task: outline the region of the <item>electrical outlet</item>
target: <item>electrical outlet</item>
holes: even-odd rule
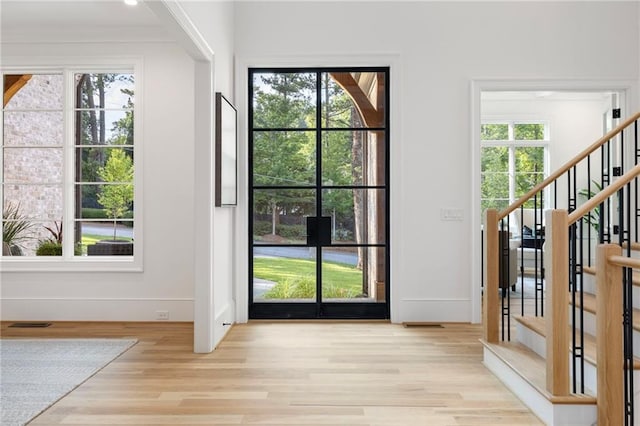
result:
[[[156,311],[156,320],[169,320],[169,311]]]

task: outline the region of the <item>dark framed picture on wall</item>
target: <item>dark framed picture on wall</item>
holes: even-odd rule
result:
[[[237,205],[237,111],[233,104],[219,92],[216,92],[215,97],[215,200],[215,206],[233,206]]]

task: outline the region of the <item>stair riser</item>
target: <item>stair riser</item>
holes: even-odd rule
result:
[[[543,397],[498,357],[494,355],[490,350],[484,349],[484,364],[491,371],[522,401],[546,424],[552,426],[590,426],[595,424],[597,417],[597,407],[594,405],[572,405],[568,404],[564,405],[553,404]]]
[[[585,333],[595,336],[596,334],[596,316],[590,312],[584,311],[584,329]],[[634,329],[633,338],[633,352],[636,357],[640,358],[640,331]],[[573,323],[571,315],[570,316],[569,323],[572,324]]]
[[[533,331],[527,327],[516,321],[516,340],[521,343],[528,347],[540,356],[546,359],[546,342],[544,337]]]
[[[544,338],[535,332],[516,321],[516,335],[519,342],[527,346],[543,358],[546,358],[546,342]],[[584,377],[585,393],[592,395],[596,395],[597,387],[597,371],[596,366],[588,362],[584,362]],[[634,399],[636,405],[635,412],[640,414],[640,371],[634,371],[635,396]],[[580,390],[582,377],[578,373],[577,385]],[[640,426],[640,416],[636,416],[635,421],[635,426]],[[569,361],[572,370],[573,368],[573,358],[571,357]],[[639,339],[634,339],[634,343],[638,340]]]
[[[592,395],[597,396],[597,368],[592,364],[585,362],[584,382],[585,386],[585,393]],[[640,391],[637,386],[640,382],[640,371],[634,371],[633,382],[634,380],[634,412],[636,413],[640,413]],[[636,414],[634,417],[634,426],[640,426],[640,417]],[[580,382],[581,377],[578,375],[577,385],[579,390],[581,386]],[[571,382],[572,384],[572,377]]]
[[[596,294],[595,287],[595,276],[588,274],[584,274],[583,285],[584,291],[588,293]],[[634,284],[633,289],[633,307],[640,309],[640,287]]]

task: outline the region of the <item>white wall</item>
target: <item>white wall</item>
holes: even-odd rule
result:
[[[240,64],[258,65],[277,62],[335,65],[335,58],[340,57],[341,64],[349,60],[360,63],[362,58],[389,55],[397,58],[391,69],[391,132],[391,251],[392,320],[397,321],[470,321],[472,317],[471,295],[472,269],[472,206],[470,84],[473,79],[638,80],[638,3],[552,2],[467,2],[349,2],[238,2],[236,6],[235,50]],[[440,221],[440,208],[461,208],[465,217],[459,222]],[[246,258],[239,257],[239,271],[246,268]],[[245,99],[240,99],[241,111],[246,107]],[[247,72],[239,66],[238,76]]]
[[[637,2],[448,3],[442,2],[239,2],[235,4],[212,2],[179,2],[214,52],[215,90],[232,96],[243,119],[247,102],[233,76],[246,76],[246,68],[234,69],[233,53],[241,64],[259,65],[281,61],[309,65],[361,64],[371,58],[392,58],[391,81],[391,150],[392,314],[394,321],[467,321],[471,320],[472,207],[470,83],[473,79],[638,80],[640,59]],[[117,43],[58,45],[2,44],[2,54],[35,56],[90,55],[99,47],[101,54],[143,56],[145,85],[144,138],[144,268],[143,273],[1,273],[2,319],[73,319],[154,320],[156,310],[170,310],[173,320],[193,319],[193,285],[197,285],[195,229],[187,224],[195,216],[196,195],[203,191],[194,172],[196,150],[202,148],[194,142],[194,68],[199,68],[183,49],[171,43]],[[246,252],[238,241],[246,241],[246,186],[241,179],[241,197],[238,209],[214,209],[211,215],[213,236],[212,299],[203,301],[214,306],[215,328],[219,327],[233,297],[232,281],[236,283],[235,292],[246,294]],[[440,222],[440,208],[461,208],[465,215],[461,222]],[[237,299],[237,308],[246,312],[246,300]],[[214,333],[216,343],[224,335],[222,331]],[[184,223],[181,234],[174,229]],[[242,311],[237,318],[247,319]]]
[[[142,58],[142,96],[144,107],[142,113],[143,139],[136,139],[136,144],[143,144],[143,190],[144,214],[135,218],[144,225],[144,272],[106,272],[102,273],[60,272],[2,272],[0,276],[1,284],[1,320],[92,320],[143,321],[156,320],[155,310],[169,310],[170,320],[191,321],[193,317],[194,250],[193,207],[194,202],[193,87],[194,63],[180,47],[168,42],[158,43],[116,43],[2,44],[2,58],[24,56],[32,63],[40,58],[45,65],[51,58],[79,58],[78,62],[86,62],[88,56]]]
[[[196,350],[203,352],[217,345],[231,327],[227,326],[235,321],[234,284],[235,280],[236,220],[237,210],[233,207],[222,207],[212,209],[212,234],[213,242],[211,266],[212,287],[211,292],[212,300],[206,300],[213,305],[208,309],[196,309]],[[233,70],[234,72],[233,49],[234,5],[230,2],[203,2],[181,1],[180,5],[198,33],[213,52],[214,92],[222,92],[226,98],[235,104]],[[207,334],[210,325],[212,334],[210,348],[199,345],[201,329],[203,334]],[[198,280],[195,286],[205,286],[206,284]],[[205,183],[197,179],[195,184],[201,186]],[[209,206],[213,206],[213,200],[210,199]],[[200,90],[196,82],[196,91]],[[196,295],[204,294],[197,291]],[[203,301],[198,300],[198,306]]]

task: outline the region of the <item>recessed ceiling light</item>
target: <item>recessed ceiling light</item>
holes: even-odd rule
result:
[[[138,4],[138,1],[136,0],[124,0],[124,2],[125,4],[130,6],[134,6]]]

